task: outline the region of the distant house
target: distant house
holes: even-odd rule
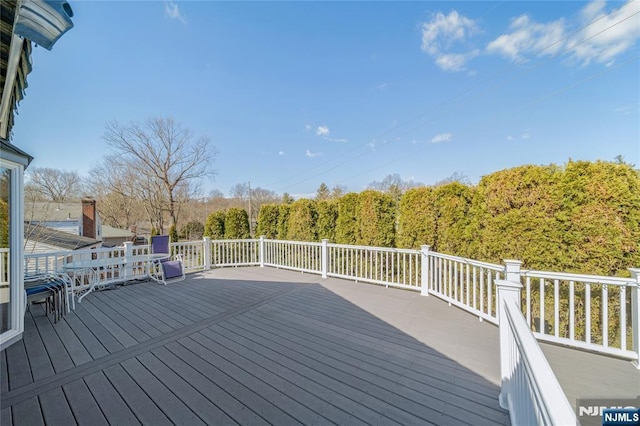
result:
[[[76,202],[70,203],[41,202],[29,203],[25,203],[24,221],[29,224],[38,225],[72,234],[86,237],[97,240],[102,241],[102,225],[101,220],[96,208],[96,202],[92,199],[83,199],[81,203]],[[25,233],[25,236],[28,240],[29,235]]]
[[[122,245],[125,241],[133,241],[136,236],[133,232],[116,228],[106,225],[102,225],[102,247],[113,247]]]
[[[42,225],[36,224],[25,223],[24,227],[25,233],[25,246],[24,250],[25,254],[62,251],[95,248],[101,246],[101,241],[91,238],[47,227]]]

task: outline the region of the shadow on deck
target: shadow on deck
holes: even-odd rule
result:
[[[508,413],[498,406],[499,382],[498,329],[433,297],[425,298],[416,293],[268,268],[216,269],[189,276],[186,281],[165,286],[147,282],[91,294],[58,324],[53,325],[37,305],[26,315],[24,339],[1,353],[0,366],[1,387],[0,420],[1,425],[74,424],[273,424],[278,425],[301,424],[509,424]]]

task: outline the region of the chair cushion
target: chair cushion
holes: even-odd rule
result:
[[[182,269],[182,265],[180,261],[167,261],[162,263],[163,270],[165,279],[169,279],[178,277],[182,277],[183,274]]]

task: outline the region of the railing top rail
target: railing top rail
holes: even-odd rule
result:
[[[264,242],[283,244],[306,245],[311,246],[320,246],[323,244],[320,242],[305,242],[301,241],[285,240],[281,240],[265,239]]]
[[[528,378],[534,382],[534,388],[540,391],[535,393],[540,398],[539,402],[542,406],[542,415],[549,420],[548,424],[559,425],[576,424],[575,413],[542,351],[525,320],[516,301],[507,298],[504,302],[506,316],[508,317],[508,325],[511,329],[523,361],[527,370]]]
[[[259,242],[259,239],[223,239],[221,240],[211,240],[211,243],[235,243],[254,242]]]
[[[336,247],[352,249],[361,249],[373,251],[382,251],[389,252],[404,253],[419,254],[421,250],[414,249],[392,248],[379,247],[375,247],[356,245],[349,245],[332,243],[328,243],[328,247]]]
[[[504,265],[494,264],[490,263],[467,258],[452,255],[436,252],[429,252],[430,256],[436,257],[468,264],[475,266],[500,272],[502,272],[506,269]]]
[[[632,278],[616,277],[592,275],[545,271],[529,270],[521,270],[521,275],[525,277],[540,278],[554,280],[570,281],[597,284],[602,284],[622,286],[631,286],[638,285]]]

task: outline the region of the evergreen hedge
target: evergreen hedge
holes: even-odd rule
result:
[[[290,205],[290,212],[288,220],[287,240],[312,242],[317,241],[317,236],[316,227],[318,214],[315,201],[307,199],[299,199]]]
[[[245,239],[250,238],[249,224],[249,220],[247,211],[241,208],[231,208],[226,212],[225,223],[225,239]]]
[[[358,195],[357,218],[358,230],[356,244],[368,246],[389,247],[395,247],[395,232],[396,210],[395,202],[391,195],[373,190],[366,190]]]
[[[276,239],[278,236],[278,226],[279,206],[276,204],[263,204],[260,208],[258,216],[256,232],[257,236],[263,236],[268,239]]]

